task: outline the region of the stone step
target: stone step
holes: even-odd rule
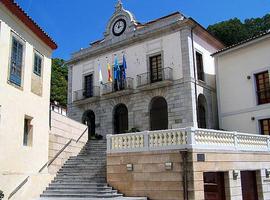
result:
[[[72,197],[79,198],[94,198],[92,197],[101,198],[105,198],[120,197],[124,195],[120,194],[92,194],[82,193],[80,194],[42,194],[41,197],[63,197],[74,198]]]
[[[62,183],[55,182],[51,183],[49,185],[50,188],[50,186],[55,187],[59,186],[68,187],[76,186],[77,188],[77,186],[86,187],[91,187],[89,188],[93,187],[95,188],[96,187],[108,187],[107,183],[94,182],[90,182],[86,183],[82,182],[78,184],[70,183],[71,182],[66,183]]]
[[[58,189],[62,190],[69,189],[73,190],[72,189],[93,190],[112,190],[112,187],[106,186],[98,186],[82,184],[83,185],[73,185],[75,184],[69,185],[58,184],[54,184],[52,185],[48,185],[50,186],[45,189],[48,190],[60,190]]]
[[[43,194],[116,194],[117,192],[117,190],[111,190],[113,189],[109,190],[110,189],[104,190],[97,190],[81,189],[57,189],[53,190],[49,189],[45,191],[44,190]]]

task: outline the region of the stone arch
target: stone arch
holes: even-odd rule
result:
[[[165,98],[161,96],[157,96],[153,98],[152,99],[149,105],[150,119],[150,130],[163,130],[168,129],[168,106],[167,102]]]
[[[113,120],[114,134],[119,134],[128,132],[128,109],[126,105],[122,103],[120,103],[115,106],[113,110]]]
[[[95,127],[96,129],[95,122],[95,114],[93,110],[88,110],[84,112],[82,118],[82,123],[88,126],[88,140],[90,140],[95,134]]]
[[[198,117],[197,116],[198,120],[198,128],[207,128],[208,126],[208,111],[207,102],[205,96],[203,94],[199,94],[198,99],[198,115],[197,113]]]

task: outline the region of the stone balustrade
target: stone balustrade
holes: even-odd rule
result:
[[[223,131],[204,129],[200,129],[190,127],[186,128],[174,129],[155,131],[146,131],[134,133],[130,133],[117,135],[107,135],[107,149],[108,153],[125,152],[133,152],[152,151],[156,150],[187,149],[203,149],[243,151],[270,151],[270,137],[263,135],[234,132]]]

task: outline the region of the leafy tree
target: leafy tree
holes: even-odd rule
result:
[[[224,44],[228,46],[237,43],[241,41],[252,37],[266,31],[270,29],[270,14],[268,14],[260,18],[253,18],[247,19],[242,22],[237,18],[229,19],[229,20],[218,23],[211,25],[207,28],[209,32],[221,40]]]
[[[51,102],[56,101],[61,105],[64,106],[66,106],[67,102],[67,92],[68,70],[64,63],[66,62],[62,59],[56,58],[54,59],[52,59],[52,63],[51,82],[51,96],[50,98]]]

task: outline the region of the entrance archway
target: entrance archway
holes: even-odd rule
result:
[[[93,137],[95,134],[95,115],[93,111],[91,110],[87,110],[89,111],[85,111],[82,118],[82,123],[88,126],[88,140],[90,140],[92,135]]]
[[[198,128],[207,128],[207,105],[206,100],[204,96],[205,95],[200,94],[198,98]]]
[[[114,133],[117,134],[126,133],[128,130],[128,111],[127,107],[123,104],[118,104],[114,109],[114,117],[113,115],[114,121]]]
[[[168,109],[166,100],[162,97],[155,97],[151,100],[150,107],[150,130],[163,130],[168,129]]]

